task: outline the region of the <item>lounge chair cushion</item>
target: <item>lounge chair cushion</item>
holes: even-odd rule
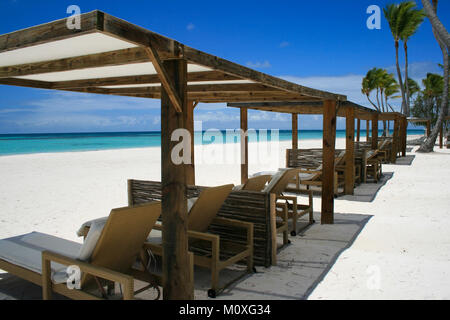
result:
[[[191,197],[193,198],[188,198],[187,201],[187,212],[189,213],[195,203],[198,199],[198,197]]]
[[[157,245],[161,245],[162,243],[162,231],[154,229],[150,232],[150,233],[146,241],[146,242]]]
[[[108,216],[104,217],[87,221],[88,222],[83,223],[77,232],[77,236],[81,237],[82,236],[84,235],[84,229],[88,227],[90,228],[91,224],[95,222],[104,223],[106,223]]]
[[[89,231],[84,241],[82,246],[79,251],[77,258],[82,261],[89,261],[90,258],[95,248],[99,238],[106,223],[108,217],[102,218],[91,221]]]
[[[81,247],[81,244],[39,232],[31,232],[31,233],[0,240],[0,259],[42,275],[42,251],[49,251],[61,254],[75,259]],[[65,283],[67,278],[66,272],[67,266],[52,262],[51,266],[52,272],[52,279],[54,283]]]
[[[237,185],[232,188],[232,191],[241,191],[244,186],[244,184],[240,184],[242,185]]]

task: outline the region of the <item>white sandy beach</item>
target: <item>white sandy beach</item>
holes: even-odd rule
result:
[[[309,299],[450,299],[450,190],[449,186],[450,168],[450,150],[436,148],[433,154],[416,154],[412,166],[383,165],[383,172],[394,172],[394,176],[381,189],[373,202],[335,201],[335,212],[373,215],[351,247],[343,252],[324,278],[310,295]],[[6,156],[0,157],[0,239],[34,231],[47,233],[71,240],[81,242],[75,232],[82,223],[88,220],[108,215],[111,208],[127,205],[127,179],[160,180],[160,148],[151,148]],[[228,183],[240,184],[240,165],[236,164],[200,164],[196,166],[196,185],[216,185]],[[285,164],[285,149],[290,147],[290,141],[284,141],[279,144],[278,159],[266,164],[250,164],[249,173],[277,169]],[[300,148],[321,147],[321,140],[299,140]],[[204,147],[196,145],[196,162],[200,159]],[[336,148],[345,148],[345,139],[337,139]],[[315,211],[320,210],[320,198],[314,198]],[[228,298],[237,299],[243,298],[237,292]],[[270,269],[265,271],[264,277],[271,277]],[[235,144],[225,148],[236,148]],[[285,289],[280,285],[280,293]]]

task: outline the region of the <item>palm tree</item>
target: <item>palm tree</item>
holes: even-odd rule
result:
[[[396,63],[397,75],[399,80],[400,88],[402,99],[402,112],[407,115],[409,115],[409,110],[407,110],[405,90],[401,72],[399,64],[399,42],[404,31],[407,25],[407,16],[404,14],[409,10],[411,6],[411,2],[405,2],[398,4],[389,4],[383,9],[384,15],[387,20],[392,34],[394,39],[395,50],[396,58]]]
[[[442,76],[437,74],[428,73],[426,78],[422,80],[423,88],[418,94],[414,102],[413,108],[411,110],[413,116],[420,118],[426,118],[431,119],[431,124],[435,127],[439,115],[442,96],[444,89],[444,80]]]
[[[438,0],[433,0],[432,3],[433,4],[432,9],[429,0],[422,0],[425,12],[431,23],[434,36],[442,52],[443,58],[444,74],[443,79],[444,84],[443,85],[441,104],[438,118],[435,126],[431,132],[430,136],[424,141],[417,151],[418,152],[432,152],[436,140],[441,127],[448,112],[449,104],[449,53],[450,37],[446,29],[440,22],[437,16],[437,10]]]
[[[416,5],[415,2],[410,1],[405,3],[403,14],[405,23],[403,30],[401,30],[400,39],[404,42],[405,60],[405,79],[409,79],[408,76],[408,48],[407,44],[412,35],[414,35],[426,16],[425,15],[422,10],[415,9]],[[409,85],[405,86],[406,96],[407,115],[409,116],[410,112],[410,98]]]
[[[363,78],[362,83],[362,87],[361,92],[366,96],[368,100],[377,111],[379,111],[379,109],[377,105],[370,99],[370,95],[371,93],[376,87],[374,79],[373,69],[368,71],[365,77]]]
[[[400,87],[395,78],[393,74],[387,74],[386,79],[385,77],[384,88],[386,110],[388,106],[392,112],[395,112],[391,105],[389,104],[388,100],[391,98],[400,98],[400,96],[396,95],[399,91],[399,87]]]
[[[410,95],[410,97],[412,97],[416,94],[420,92],[421,89],[416,81],[410,78],[408,78],[407,85],[405,83],[405,87],[407,87]]]

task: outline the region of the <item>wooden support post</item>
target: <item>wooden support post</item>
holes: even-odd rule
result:
[[[161,148],[162,214],[163,228],[162,232],[163,248],[163,298],[173,300],[190,300],[194,298],[193,284],[190,273],[190,260],[188,250],[186,184],[186,165],[182,164],[177,165],[172,161],[171,152],[174,146],[180,142],[171,140],[172,132],[179,128],[186,128],[185,117],[183,113],[187,112],[187,60],[177,59],[175,60],[167,60],[162,63],[169,81],[171,81],[173,88],[180,99],[182,113],[177,111],[169,94],[164,86],[161,87]]]
[[[372,118],[372,133],[371,148],[374,150],[378,149],[378,114],[374,114]]]
[[[247,182],[248,178],[248,137],[247,133],[248,129],[248,113],[247,108],[240,108],[240,117],[241,139],[241,184],[243,184]]]
[[[354,143],[354,134],[355,130],[354,126],[355,122],[354,113],[354,108],[346,108],[346,142],[345,165],[345,194],[349,194],[349,195],[353,194],[354,187],[355,173]]]
[[[325,100],[323,106],[323,171],[322,175],[323,177],[322,186],[321,217],[321,224],[334,224],[334,195],[335,163],[335,149],[336,127],[336,101],[332,100]]]
[[[356,141],[358,141],[359,143],[360,139],[360,122],[361,122],[359,118],[357,120],[357,134]]]
[[[440,128],[439,143],[439,148],[442,149],[443,147],[443,123],[442,123]]]
[[[427,120],[426,130],[426,134],[428,138],[429,137],[431,133],[431,121],[429,120]]]
[[[366,120],[366,142],[368,142],[370,137],[370,120]]]
[[[391,163],[396,163],[397,154],[399,150],[399,134],[400,124],[400,120],[397,116],[396,118],[395,116],[394,123],[393,140],[391,156]]]
[[[186,128],[189,132],[191,137],[191,163],[186,165],[186,185],[195,185],[195,164],[194,153],[195,155],[194,148],[194,109],[196,104],[195,101],[188,101],[186,111],[187,112],[183,113]]]
[[[401,133],[402,149],[402,156],[404,157],[406,156],[407,138],[407,125],[408,127],[407,119],[408,118],[404,117],[402,119],[402,128]]]
[[[293,150],[297,150],[298,148],[298,115],[293,113],[292,116],[292,148]]]

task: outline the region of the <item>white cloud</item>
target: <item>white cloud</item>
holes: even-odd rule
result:
[[[245,64],[250,68],[256,68],[254,69],[261,68],[270,68],[271,66],[270,62],[267,60],[263,61],[265,62],[252,62],[250,61]]]
[[[127,97],[91,94],[71,92],[56,92],[46,92],[43,98],[24,103],[27,106],[33,107],[27,111],[42,112],[48,112],[52,113],[56,112],[60,113],[62,112],[66,113],[73,112],[80,113],[97,111],[126,110],[139,110],[160,109],[160,100],[151,99]]]
[[[288,47],[290,44],[290,43],[286,41],[282,41],[284,42],[281,42],[279,46],[282,48]]]
[[[239,121],[240,117],[239,114],[233,114],[232,110],[231,109],[227,111],[229,112],[217,111],[208,111],[196,114],[195,115],[195,121],[205,121],[203,122],[211,121],[224,122]]]
[[[344,75],[342,76],[317,76],[307,77],[285,76],[281,76],[283,79],[305,86],[334,93],[346,95],[347,99],[359,104],[363,105],[367,105],[369,103],[365,97],[361,92],[361,86],[363,75]]]
[[[195,27],[196,26],[192,23],[189,23],[186,27],[186,28],[188,31],[192,31]]]
[[[427,73],[433,73],[442,74],[442,69],[438,67],[438,63],[429,61],[424,61],[420,62],[413,62],[409,64],[408,69],[408,76],[417,81],[420,85],[422,79],[426,78]],[[397,70],[395,64],[386,68],[389,73],[393,73],[397,79]],[[404,64],[401,64],[400,67],[402,73],[402,77],[404,77],[404,70],[405,72]]]
[[[308,87],[338,94],[346,95],[348,100],[369,108],[373,108],[365,95],[361,93],[361,86],[364,75],[345,75],[341,76],[319,76],[307,77],[285,76],[279,76],[283,79]],[[398,99],[394,99],[389,102],[394,108],[394,109],[400,105]],[[376,101],[375,93],[372,93],[371,100]]]

